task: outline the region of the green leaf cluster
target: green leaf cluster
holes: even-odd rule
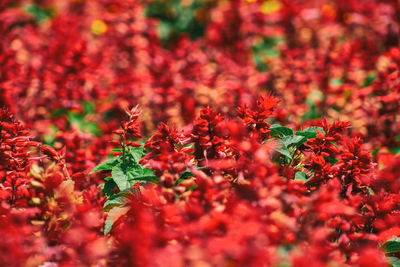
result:
[[[111,171],[111,177],[108,179],[106,179],[106,183],[102,186],[103,192],[106,196],[111,196],[113,193],[116,186],[121,192],[128,189],[136,183],[139,182],[158,182],[158,179],[150,169],[145,168],[138,163],[144,155],[144,150],[143,145],[139,147],[129,147],[126,152],[125,155],[121,155],[114,158],[108,160],[96,166],[90,173],[91,174],[100,171],[106,170]]]
[[[47,7],[42,7],[36,4],[30,4],[25,6],[25,12],[32,15],[33,16],[35,21],[38,22],[53,18],[55,15],[55,11],[53,8]]]
[[[387,257],[388,260],[392,267],[400,267],[400,259],[396,257]]]
[[[397,238],[393,238],[386,241],[382,246],[386,253],[388,253],[388,254],[400,252],[400,237],[395,237]]]
[[[159,29],[159,37],[164,44],[170,43],[172,41],[180,34],[184,33],[188,34],[191,39],[195,39],[204,35],[205,26],[203,21],[199,20],[197,14],[204,6],[204,1],[200,1],[196,0],[187,5],[183,5],[181,0],[168,0],[166,1],[152,1],[147,7],[145,12],[148,17],[152,18],[156,18],[160,20]]]
[[[51,129],[51,133],[45,134],[43,137],[43,142],[48,145],[53,146],[54,144],[55,139],[56,135],[59,130],[58,129],[55,125],[51,125],[50,124],[49,129]]]
[[[304,121],[308,120],[312,120],[317,119],[322,117],[321,111],[319,109],[316,104],[316,101],[323,101],[324,97],[324,96],[321,91],[317,90],[312,90],[308,95],[306,99],[306,103],[309,108],[307,112],[303,114],[302,119]]]
[[[252,52],[253,60],[259,72],[265,72],[269,70],[269,68],[267,64],[267,59],[271,58],[275,58],[280,56],[280,52],[277,47],[279,44],[283,42],[283,39],[278,37],[264,37],[262,40],[252,47]]]
[[[81,103],[83,111],[79,112],[68,110],[63,108],[55,110],[51,115],[53,118],[62,116],[66,116],[70,125],[73,125],[83,132],[90,133],[96,136],[101,136],[101,130],[97,123],[90,120],[90,114],[95,114],[95,108],[94,103],[88,102],[83,102]]]
[[[101,171],[111,171],[111,177],[105,178],[105,183],[100,186],[107,199],[103,207],[103,210],[108,213],[104,229],[104,234],[109,234],[115,221],[128,211],[127,207],[125,205],[139,193],[139,189],[131,186],[137,183],[158,182],[159,180],[151,170],[146,168],[139,164],[140,159],[145,155],[143,145],[139,147],[127,147],[122,155],[112,158],[96,166],[90,173],[90,174]],[[119,193],[115,194],[115,189],[119,189]],[[121,151],[121,149],[116,149],[113,151]]]
[[[309,139],[316,138],[317,133],[317,129],[325,134],[323,128],[313,126],[305,129],[301,131],[297,131],[294,135],[293,129],[277,124],[272,124],[270,127],[271,132],[270,133],[271,137],[275,137],[280,144],[279,148],[277,150],[280,154],[284,156],[284,163],[290,163],[293,159],[294,155],[300,146],[305,143]]]
[[[388,240],[382,245],[382,247],[387,254],[391,254],[398,253],[400,252],[400,237],[396,237]],[[392,267],[400,267],[400,259],[396,257],[387,257],[387,258],[389,262]]]

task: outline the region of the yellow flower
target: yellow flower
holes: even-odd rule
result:
[[[91,25],[91,29],[93,33],[97,35],[101,35],[105,33],[107,30],[107,25],[104,21],[97,19],[99,20],[94,20]]]
[[[282,3],[280,1],[274,0],[269,0],[263,2],[260,7],[260,11],[264,14],[270,14],[278,12],[282,7]]]

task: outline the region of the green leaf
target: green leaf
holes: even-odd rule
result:
[[[374,192],[370,187],[366,186],[366,187],[368,190],[369,195],[374,195],[375,193]]]
[[[309,110],[301,116],[301,119],[304,121],[309,120],[313,120],[318,119],[322,117],[322,114],[320,110],[313,104],[311,105],[309,105]]]
[[[69,112],[68,114],[68,118],[71,124],[75,124],[79,129],[81,129],[83,128],[84,120],[84,116],[78,113],[74,112]]]
[[[287,127],[282,126],[278,124],[272,124],[270,127],[271,132],[270,133],[271,136],[273,137],[278,136],[278,135],[283,137],[284,136],[293,136],[293,130]]]
[[[130,184],[128,180],[129,180],[127,175],[122,168],[122,166],[120,163],[112,168],[112,172],[111,173],[114,181],[117,185],[120,191],[122,191],[130,187]]]
[[[339,86],[343,84],[343,79],[341,78],[334,78],[330,80],[329,83],[330,85],[336,87],[334,86]]]
[[[179,34],[186,33],[192,40],[204,35],[205,26],[203,21],[198,19],[196,15],[199,8],[203,7],[202,1],[192,1],[190,4],[184,5],[179,0],[173,0],[169,1],[154,1],[146,7],[145,14],[149,17],[156,18],[159,20],[158,35],[164,45],[166,45],[175,39]]]
[[[152,18],[156,18],[164,20],[167,20],[168,18],[168,11],[170,11],[170,9],[167,4],[166,2],[154,1],[147,5],[145,12],[146,16]]]
[[[141,147],[131,147],[129,150],[129,152],[132,157],[137,164],[143,156],[144,155],[143,150],[144,149],[143,146],[139,146]]]
[[[52,145],[53,145],[55,137],[58,131],[58,128],[56,126],[52,125],[49,127],[52,131],[52,133],[50,134],[46,134],[43,136],[43,140],[45,144]]]
[[[305,173],[301,172],[296,172],[295,177],[294,179],[297,180],[305,182],[307,182],[307,177]]]
[[[282,143],[282,145],[278,150],[277,148],[277,152],[278,152],[283,155],[287,157],[291,160],[292,160],[292,156],[290,152],[286,146]]]
[[[320,111],[317,107],[315,103],[316,103],[323,100],[324,98],[324,96],[322,92],[318,90],[312,90],[308,95],[307,94],[306,103],[309,108],[309,110],[305,113],[303,114],[302,119],[303,120],[312,119],[316,119],[321,117],[322,115]]]
[[[116,157],[118,158],[113,158],[106,161],[96,166],[89,174],[91,174],[99,171],[106,170],[110,170],[119,163],[119,161],[120,157]]]
[[[123,205],[127,203],[121,198],[114,198],[116,199],[111,199],[106,201],[103,207],[103,211],[106,212],[107,212],[111,209],[115,207],[123,206]]]
[[[324,135],[326,134],[322,127],[311,126],[301,131],[297,131],[296,134],[296,135],[301,136],[305,136],[307,139],[316,138],[317,134],[317,129],[323,133]]]
[[[152,170],[147,168],[143,168],[142,170],[144,175],[154,175],[154,172]]]
[[[41,7],[38,5],[34,4],[30,4],[25,7],[25,12],[29,13],[29,14],[33,15],[34,18],[36,22],[38,22],[49,19],[49,18],[54,17],[54,10],[50,8],[45,8]]]
[[[277,47],[279,44],[283,42],[283,38],[275,37],[271,36],[273,37],[265,37],[254,45],[251,49],[252,53],[252,57],[255,64],[259,72],[264,72],[269,70],[269,66],[266,63],[269,58],[275,58],[279,56],[280,52],[278,48]]]
[[[287,257],[291,250],[292,252],[293,248],[293,247],[289,245],[284,246],[278,247],[278,251],[277,249],[278,254],[280,254],[282,256]]]
[[[387,257],[388,260],[392,267],[400,267],[400,259],[396,257]]]
[[[296,145],[300,145],[306,141],[306,138],[304,136],[300,136],[296,135],[294,136],[284,136],[282,139],[283,144],[287,147],[288,147],[295,144]]]
[[[372,85],[372,83],[376,80],[377,76],[375,73],[371,73],[373,74],[369,74],[366,78],[363,85],[361,86],[363,87],[367,87],[371,85]]]
[[[155,183],[159,182],[159,178],[156,176],[152,170],[145,168],[139,165],[136,165],[140,167],[140,172],[136,172],[131,174],[129,178],[130,181],[140,181],[151,182]]]
[[[94,113],[95,107],[93,103],[88,102],[84,102],[82,103],[83,109],[83,114],[79,113],[75,111],[69,111],[65,109],[58,109],[51,113],[51,117],[54,118],[59,117],[64,115],[67,117],[70,124],[73,125],[83,132],[90,133],[96,136],[97,136],[101,135],[101,130],[99,126],[96,122],[90,121],[87,120],[88,117],[86,115]]]
[[[390,239],[383,244],[383,247],[386,253],[395,253],[400,252],[400,237],[395,238],[391,239]]]
[[[143,167],[141,165],[134,163],[127,167],[126,172],[127,175],[130,180],[135,178],[136,176],[143,175]]]
[[[87,122],[85,121],[82,126],[82,128],[84,132],[88,132],[96,136],[99,136],[101,134],[101,130],[98,125],[97,123],[93,122]]]
[[[95,112],[95,104],[91,102],[85,101],[82,102],[83,110],[84,114],[94,114]]]
[[[400,153],[400,147],[393,147],[395,148],[391,148],[387,149],[390,150],[388,151],[396,155],[399,155]]]
[[[180,14],[175,24],[178,30],[182,32],[184,32],[188,29],[194,18],[194,14],[193,10],[189,9],[183,9],[180,13]]]
[[[109,212],[106,219],[104,227],[104,235],[105,235],[109,234],[111,230],[113,225],[120,217],[124,215],[129,211],[130,207],[113,207]]]
[[[132,180],[139,181],[143,181],[156,183],[159,182],[159,178],[153,174],[154,175],[149,174],[151,175],[139,175],[133,178],[135,179]]]
[[[184,178],[180,178],[175,182],[175,186],[177,186],[183,181],[187,179]]]
[[[122,206],[126,204],[132,199],[136,196],[137,196],[139,191],[137,188],[131,187],[110,197],[109,197],[103,206],[103,211],[107,212],[108,211],[112,208],[116,206]]]
[[[178,176],[182,179],[185,179],[191,177],[193,177],[194,176],[192,172],[187,168],[185,171],[185,172],[182,173]]]
[[[335,158],[329,157],[325,157],[325,159],[324,157],[325,161],[331,163],[331,165],[332,165],[336,164],[339,160]]]
[[[168,41],[173,34],[174,30],[173,25],[170,23],[166,21],[163,21],[159,24],[158,29],[158,33],[159,37],[164,43]]]
[[[59,117],[63,115],[68,115],[68,111],[66,109],[62,108],[58,109],[57,109],[50,114],[51,118],[55,118]]]
[[[111,179],[112,180],[107,180],[102,189],[103,194],[106,196],[112,196],[114,192],[113,191],[116,186],[115,182]]]
[[[91,133],[92,134],[96,136],[100,135],[101,133],[100,127],[99,127],[97,123],[89,121],[86,120],[86,115],[84,115],[74,112],[69,112],[68,115],[69,122],[74,125],[78,128],[83,132]]]

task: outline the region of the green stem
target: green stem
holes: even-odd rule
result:
[[[292,158],[289,164],[289,166],[293,163],[294,159],[295,156],[298,150],[298,148],[296,145],[296,149],[292,155]]]
[[[66,175],[68,180],[71,180],[71,178],[68,171],[65,163],[64,162],[63,169]]]
[[[124,166],[126,166],[126,141],[124,137],[126,136],[126,130],[124,130],[124,132],[121,136],[123,141],[122,142],[121,147],[122,145],[122,150],[123,154],[122,157]]]

